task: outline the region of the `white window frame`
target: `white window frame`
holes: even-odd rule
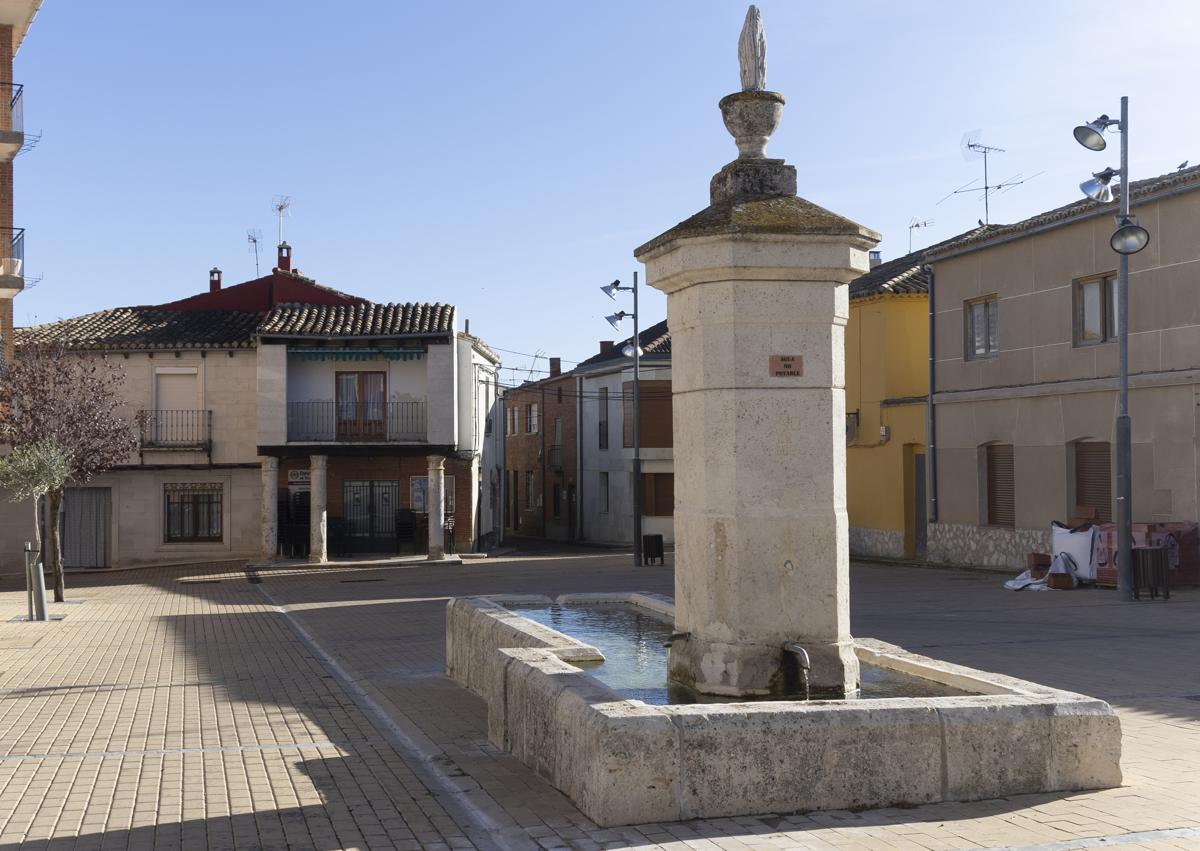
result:
[[[964,302],[964,360],[986,360],[995,358],[999,351],[998,327],[999,323],[998,298],[996,293]],[[976,347],[976,307],[982,307],[987,330],[983,338],[984,346],[982,351]]]
[[[1102,275],[1096,275],[1074,280],[1072,288],[1072,311],[1073,341],[1075,347],[1087,347],[1113,342],[1117,337],[1117,322],[1118,306],[1117,302],[1118,286],[1116,273],[1109,272]],[[1083,288],[1094,285],[1101,287],[1100,308],[1100,336],[1095,339],[1085,339]]]

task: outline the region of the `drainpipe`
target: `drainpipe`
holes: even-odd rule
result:
[[[576,376],[576,401],[577,405],[576,422],[576,484],[574,513],[575,517],[575,527],[572,533],[575,540],[583,540],[583,515],[584,463],[584,430],[583,380],[581,376]]]
[[[497,389],[496,403],[500,416],[500,428],[493,431],[499,431],[499,464],[500,468],[499,503],[498,545],[504,543],[506,524],[509,513],[507,490],[508,486],[508,473],[506,465],[507,433],[508,422],[507,411],[507,394],[500,395],[499,379],[497,374],[496,391]]]
[[[929,316],[929,346],[927,416],[927,445],[929,486],[928,490],[929,506],[927,523],[936,523],[938,519],[938,496],[936,422],[934,399],[936,387],[936,343],[934,271],[932,265],[926,265],[924,269],[926,278]]]
[[[539,456],[541,460],[540,469],[541,487],[540,525],[542,538],[547,539],[547,505],[546,492],[547,476],[546,439],[545,441],[547,415],[545,385],[543,384],[540,389],[540,407],[538,427],[539,431],[538,436],[541,449]]]

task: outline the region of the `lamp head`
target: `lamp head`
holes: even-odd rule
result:
[[[1106,141],[1103,134],[1108,127],[1115,122],[1106,115],[1102,115],[1093,121],[1075,127],[1073,133],[1076,140],[1085,147],[1094,151],[1103,151],[1106,147]]]
[[[1110,167],[1105,170],[1095,173],[1092,178],[1080,184],[1081,191],[1088,197],[1095,201],[1102,203],[1108,203],[1112,201],[1114,196],[1110,185],[1112,178],[1119,173]]]
[[[1148,245],[1150,238],[1148,231],[1137,223],[1133,216],[1118,218],[1118,226],[1110,238],[1110,244],[1113,250],[1119,254],[1126,255],[1132,255],[1142,250]]]
[[[609,284],[600,288],[609,298],[615,300],[616,298],[616,294],[620,287],[620,282],[619,279]]]
[[[622,349],[623,356],[630,358],[634,357],[635,351],[633,343],[627,343]],[[636,352],[639,357],[644,355],[644,351],[639,345],[636,350]]]
[[[619,312],[605,317],[605,318],[614,329],[619,331],[621,322],[625,317],[625,312]]]

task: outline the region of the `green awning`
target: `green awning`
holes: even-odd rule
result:
[[[305,361],[370,361],[381,357],[387,360],[414,361],[421,360],[426,350],[413,348],[365,348],[341,349],[289,348],[289,355]]]

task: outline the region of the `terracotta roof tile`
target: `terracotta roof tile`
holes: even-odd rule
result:
[[[449,333],[453,331],[455,310],[452,305],[434,304],[386,304],[367,303],[348,305],[285,304],[276,306],[262,323],[258,333],[263,336],[381,336]]]
[[[121,307],[45,324],[16,330],[16,345],[59,344],[71,348],[94,349],[114,349],[244,347],[251,345],[255,332],[265,313],[253,311],[190,311],[166,310],[156,307]]]
[[[386,336],[447,334],[453,331],[455,310],[452,305],[362,303],[350,305],[283,304],[268,312],[231,310],[185,310],[156,307],[122,307],[17,330],[17,345],[57,343],[71,348],[104,350],[250,347],[260,335],[292,337],[316,336],[325,337]]]
[[[850,299],[855,299],[884,294],[923,294],[928,292],[927,281],[922,268],[930,255],[1000,229],[1005,226],[985,225],[896,259],[883,263],[851,282],[849,286]]]

